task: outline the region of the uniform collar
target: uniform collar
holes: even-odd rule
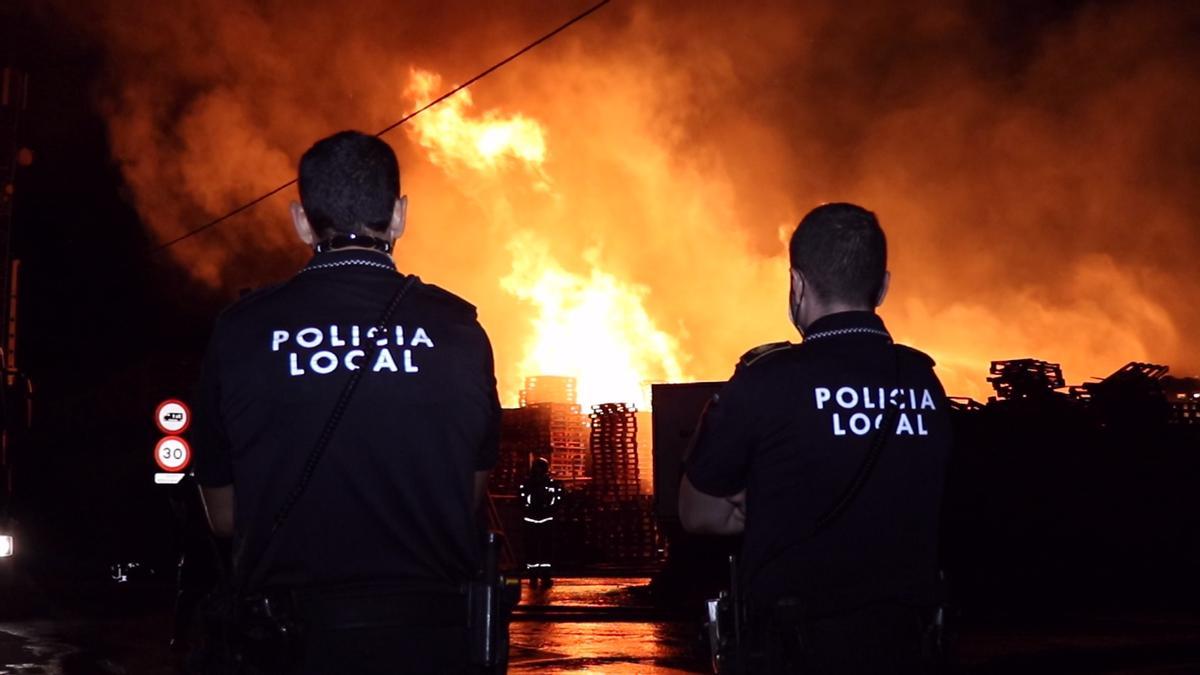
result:
[[[355,268],[369,268],[396,271],[395,263],[390,256],[381,252],[366,250],[336,250],[315,254],[300,272],[307,272],[313,270]]]
[[[844,335],[871,335],[891,339],[890,334],[887,330],[881,318],[873,312],[867,311],[848,311],[826,315],[814,321],[809,327],[805,334],[805,342]]]

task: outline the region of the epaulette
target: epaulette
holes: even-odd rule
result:
[[[929,367],[933,368],[936,364],[934,359],[926,353],[914,348],[902,344],[896,343],[895,346],[907,353],[920,359],[923,363]]]
[[[259,300],[269,296],[284,287],[285,283],[274,283],[255,289],[245,289],[240,293],[239,297],[220,312],[220,316],[225,317],[231,316],[238,313]]]
[[[765,344],[756,347],[746,352],[738,361],[738,368],[742,368],[751,366],[770,355],[788,350],[795,346],[793,343],[784,341]]]
[[[477,315],[477,310],[476,306],[457,295],[436,285],[432,284],[426,283],[418,279],[417,284],[417,289],[431,299],[445,304],[473,317]]]

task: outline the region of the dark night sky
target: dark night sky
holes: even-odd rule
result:
[[[18,361],[35,383],[34,430],[15,456],[16,510],[41,550],[80,550],[81,543],[104,559],[138,555],[140,533],[163,527],[164,491],[151,484],[154,403],[167,396],[188,394],[211,320],[223,301],[150,253],[149,242],[135,212],[123,194],[120,173],[110,158],[105,125],[94,103],[102,56],[51,16],[35,16],[10,7],[2,18],[5,61],[30,73],[29,104],[20,133],[23,146],[34,150],[34,164],[19,170],[16,180],[14,253],[22,262]]]

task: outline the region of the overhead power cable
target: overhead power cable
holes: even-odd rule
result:
[[[498,62],[379,131],[374,136],[379,137],[392,131],[412,119],[500,69],[540,45],[550,40],[608,4],[612,0],[602,0],[594,5]],[[241,205],[219,217],[205,223],[154,248],[150,254],[156,254],[174,245],[212,228],[253,207],[297,183],[297,179],[293,178],[273,189]]]

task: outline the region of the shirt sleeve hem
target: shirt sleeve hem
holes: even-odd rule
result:
[[[693,486],[699,491],[710,496],[723,498],[732,496],[742,491],[745,486],[736,484],[731,486],[727,483],[721,483],[718,481],[710,481],[702,477],[698,479],[694,470],[689,466],[685,471],[687,477]]]

